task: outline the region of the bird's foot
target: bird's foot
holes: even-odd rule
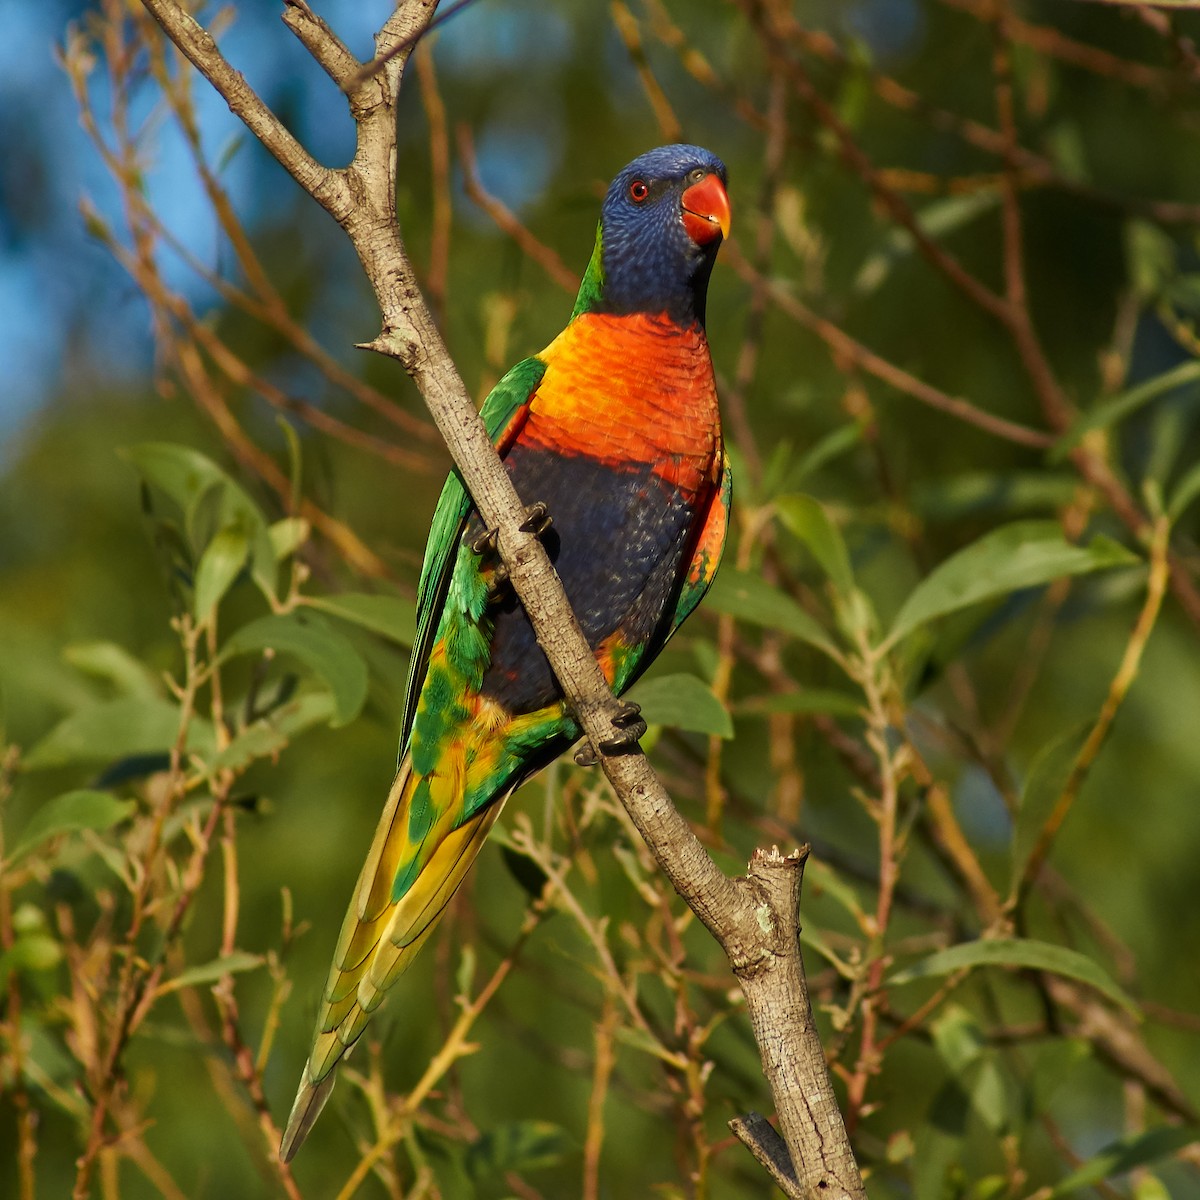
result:
[[[647,731],[646,722],[640,717],[641,707],[633,702],[620,702],[618,710],[611,719],[618,732],[598,743],[600,752],[606,756],[627,752],[638,745],[639,740]],[[598,765],[599,759],[590,741],[585,741],[575,752],[574,759],[578,765],[588,767]]]
[[[492,528],[483,531],[469,543],[469,548],[481,558],[481,573],[487,577],[489,599],[495,600],[504,592],[509,580],[509,572],[498,552],[498,529]],[[531,533],[539,537],[543,536],[553,523],[545,502],[536,502],[525,507],[525,519],[519,527],[522,532]]]
[[[531,533],[540,537],[552,526],[553,520],[545,503],[539,501],[524,507],[525,519],[519,527],[521,532]],[[498,555],[498,528],[488,528],[475,537],[469,544],[471,551],[482,557],[493,557]]]
[[[525,507],[525,520],[519,528],[522,532],[531,533],[538,537],[542,537],[554,522],[545,502],[537,501]]]

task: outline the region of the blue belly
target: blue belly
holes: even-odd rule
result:
[[[622,472],[586,458],[565,456],[517,445],[506,456],[506,466],[524,503],[545,502],[554,523],[542,539],[586,637],[593,649],[618,630],[625,645],[649,645],[652,654],[666,638],[682,579],[694,545],[697,524],[695,499],[642,467]],[[482,691],[515,713],[533,712],[561,698],[561,692],[520,603],[508,589],[495,606],[491,664],[484,677]],[[483,530],[478,515],[473,513],[464,538],[471,540]]]

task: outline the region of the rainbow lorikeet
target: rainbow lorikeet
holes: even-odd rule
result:
[[[569,324],[545,350],[513,367],[489,394],[481,414],[530,516],[613,690],[619,695],[640,675],[707,590],[722,555],[731,489],[704,320],[708,278],[730,218],[724,164],[701,147],[673,144],[644,153],[616,176],[604,199],[597,238]],[[506,582],[494,545],[456,471],[447,480],[434,516],[418,588],[418,629],[407,688],[398,771],[343,926],[322,1000],[315,1036],[280,1151],[286,1162],[305,1138],[332,1087],[337,1063],[355,1043],[386,992],[413,959],[473,861],[510,792],[578,740],[580,733],[521,605]],[[623,709],[624,732],[631,743],[646,730],[633,704]]]

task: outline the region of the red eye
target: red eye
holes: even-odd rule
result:
[[[636,203],[641,203],[646,199],[649,193],[649,189],[647,185],[643,180],[637,179],[632,182],[629,187],[629,197]]]

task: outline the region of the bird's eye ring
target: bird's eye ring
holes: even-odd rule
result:
[[[629,186],[628,193],[631,199],[636,203],[641,203],[645,201],[649,194],[649,189],[647,184],[641,179],[635,179]]]

